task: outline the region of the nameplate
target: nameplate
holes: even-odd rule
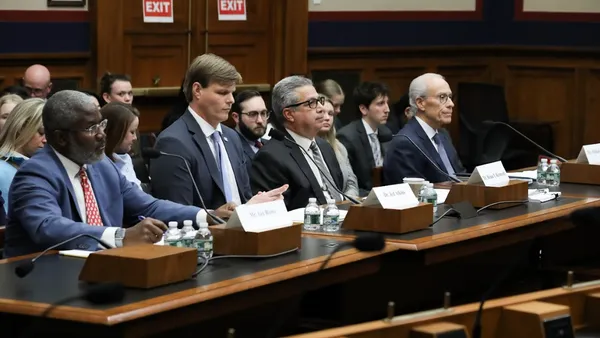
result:
[[[362,205],[367,206],[380,206],[385,209],[404,209],[417,206],[419,202],[408,183],[376,187],[371,190],[367,197],[363,202]]]
[[[477,166],[469,178],[466,184],[477,184],[482,183],[486,186],[493,187],[497,187],[506,186],[510,180],[503,166],[501,161],[496,161],[488,164]]]
[[[262,232],[290,226],[293,224],[292,220],[287,211],[287,209],[283,200],[278,200],[276,201],[254,204],[246,204],[237,206],[235,210],[227,222],[225,228],[231,228],[242,227],[245,232]]]
[[[595,144],[584,145],[581,150],[577,158],[576,163],[585,163],[595,165],[600,165],[600,143]]]

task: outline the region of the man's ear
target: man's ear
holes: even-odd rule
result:
[[[360,106],[359,104],[359,109],[362,115],[362,116],[366,116],[368,113],[368,107],[363,104],[361,104]]]
[[[421,97],[417,97],[415,101],[417,107],[419,111],[424,111],[425,109],[425,98]]]
[[[51,91],[52,89],[53,84],[51,81],[48,85],[48,90]]]
[[[52,133],[52,138],[55,140],[57,145],[64,148],[65,147],[67,147],[68,143],[67,136],[66,132],[61,130],[54,130]]]
[[[102,96],[103,100],[107,103],[111,102],[110,101],[110,97],[109,93],[103,93]]]
[[[198,99],[202,94],[202,90],[203,88],[198,82],[194,82],[192,86],[192,96]]]
[[[289,121],[289,122],[293,123],[295,120],[293,112],[293,110],[287,108],[283,110],[282,114],[285,121]]]
[[[236,124],[239,124],[239,119],[240,117],[238,113],[236,112],[232,112],[231,115],[232,118]]]

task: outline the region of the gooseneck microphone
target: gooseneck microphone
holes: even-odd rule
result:
[[[114,248],[102,240],[98,238],[88,234],[80,234],[51,246],[46,249],[32,259],[24,262],[18,265],[15,269],[15,273],[19,278],[23,278],[29,274],[33,270],[35,266],[35,262],[49,251],[79,239],[85,237],[92,239],[100,244],[106,248]]]
[[[201,203],[202,208],[206,213],[215,223],[220,224],[225,224],[225,221],[219,217],[209,212],[204,202],[201,194],[193,176],[188,162],[183,156],[176,154],[168,153],[152,148],[144,148],[142,151],[142,156],[151,159],[155,159],[161,156],[168,156],[175,157],[181,159],[184,163],[186,167],[187,172],[192,182],[194,188],[198,196]]]
[[[444,171],[426,154],[409,136],[402,134],[396,134],[395,137],[398,136],[404,137],[430,162],[436,170],[437,170],[452,181],[457,183],[461,183],[461,181],[457,178],[450,175]]]
[[[522,137],[535,146],[540,150],[548,155],[553,157],[561,161],[562,162],[567,162],[567,160],[551,152],[540,145],[512,126],[510,124],[503,122],[487,120],[482,122],[483,125],[499,125],[504,126],[508,128]]]
[[[339,189],[335,183],[331,181],[325,173],[321,170],[312,157],[307,151],[292,139],[288,137],[281,131],[274,129],[270,129],[269,136],[279,141],[287,140],[295,145],[305,153],[309,159],[313,162],[323,178],[327,180],[330,184],[336,191],[354,204],[361,204],[361,202],[354,198],[346,194]]]
[[[353,247],[362,252],[368,252],[381,251],[385,246],[385,240],[384,236],[379,233],[366,233],[358,235],[352,242],[346,242],[342,244],[337,245],[334,250],[330,253],[326,259],[322,264],[318,271],[320,271],[324,269],[334,254],[344,248]]]

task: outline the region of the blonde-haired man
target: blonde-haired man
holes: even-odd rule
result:
[[[190,168],[207,208],[213,209],[220,218],[228,218],[235,206],[248,202],[271,200],[282,198],[281,194],[287,187],[259,194],[251,200],[252,195],[241,141],[236,131],[221,124],[228,119],[228,115],[234,100],[233,95],[237,84],[242,83],[242,78],[233,65],[222,58],[213,54],[204,54],[193,60],[186,73],[183,88],[189,107],[182,117],[161,133],[157,140],[156,147],[160,151],[181,156],[190,164]],[[152,179],[153,193],[156,197],[173,201],[181,204],[201,206],[200,198],[196,193],[184,161],[171,157],[163,156],[150,162],[150,172]]]

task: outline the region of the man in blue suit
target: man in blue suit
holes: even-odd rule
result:
[[[388,153],[384,161],[383,170],[383,183],[387,185],[401,183],[405,177],[412,177],[423,178],[433,183],[450,181],[449,177],[465,171],[448,134],[442,127],[451,123],[453,106],[452,93],[448,84],[440,74],[428,73],[415,78],[411,83],[409,90],[409,100],[411,109],[415,114],[393,139],[388,149]],[[408,136],[427,156],[426,158],[407,138]],[[427,157],[436,164],[440,171],[429,161]]]
[[[233,65],[218,56],[211,54],[205,54],[196,58],[189,67],[186,74],[183,88],[189,107],[183,116],[162,132],[157,140],[155,148],[163,152],[179,155],[188,161],[194,179],[197,183],[207,208],[213,209],[226,205],[233,207],[247,202],[252,196],[242,144],[238,132],[221,124],[228,119],[230,108],[234,101],[233,94],[237,84],[241,82],[241,77]],[[150,165],[153,193],[156,197],[184,204],[201,206],[201,202],[194,189],[184,161],[171,157],[163,156],[151,161]]]
[[[22,165],[13,180],[10,191],[8,214],[9,221],[6,228],[4,257],[12,257],[36,252],[80,234],[88,234],[102,239],[107,243],[118,247],[159,241],[167,228],[163,222],[190,220],[200,221],[206,217],[200,208],[155,199],[139,190],[122,175],[112,162],[104,156],[106,122],[89,96],[81,92],[65,90],[58,92],[48,99],[42,113],[47,141],[47,145]],[[99,245],[91,239],[83,238],[64,245],[61,249],[72,249],[97,250]]]

